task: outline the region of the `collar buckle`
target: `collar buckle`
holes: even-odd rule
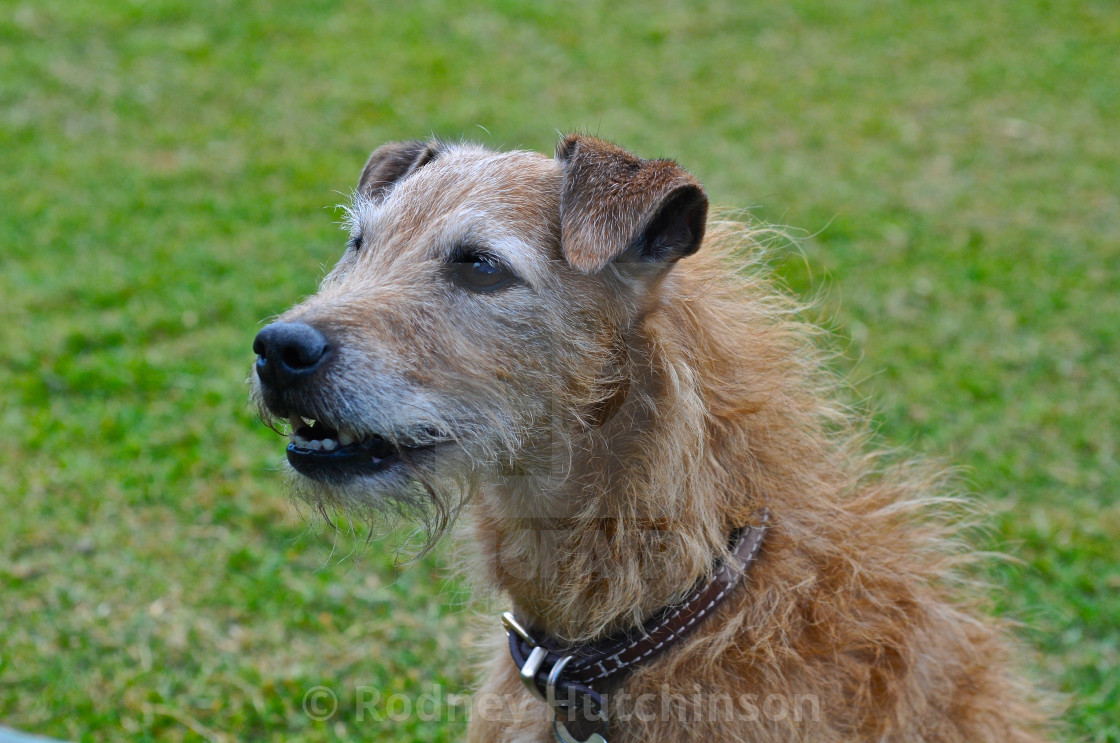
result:
[[[605,736],[598,730],[590,730],[587,738],[576,737],[563,720],[572,718],[579,706],[578,696],[573,689],[562,683],[561,678],[564,669],[575,656],[566,654],[555,660],[548,671],[544,692],[540,689],[537,679],[549,657],[549,650],[537,643],[528,631],[510,611],[502,613],[502,623],[508,633],[517,636],[532,649],[519,668],[519,676],[526,689],[534,696],[549,705],[555,716],[553,730],[558,743],[607,743]],[[588,701],[597,708],[592,714],[605,733],[606,713],[596,695],[592,694]],[[558,696],[558,686],[561,692]]]
[[[537,643],[529,633],[520,623],[511,611],[502,612],[502,623],[508,633],[513,633],[519,636],[531,648],[531,652],[519,669],[520,679],[530,693],[537,698],[548,703],[549,701],[537,685],[536,678],[548,655],[547,649]]]

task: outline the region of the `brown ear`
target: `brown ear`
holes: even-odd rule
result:
[[[566,137],[557,145],[556,158],[564,167],[565,177],[561,198],[562,249],[569,263],[584,273],[595,273],[614,260],[670,264],[697,251],[704,236],[708,202],[705,192],[697,180],[671,160],[643,160],[618,147],[598,139],[577,134]]]
[[[436,158],[440,151],[440,145],[435,142],[414,141],[388,143],[375,150],[371,155],[362,172],[357,189],[358,193],[374,201],[381,201],[396,182]]]

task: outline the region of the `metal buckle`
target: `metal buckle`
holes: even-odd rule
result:
[[[502,622],[507,631],[516,633],[520,638],[529,644],[532,649],[524,664],[519,670],[521,681],[533,696],[547,703],[548,701],[538,688],[535,679],[547,655],[547,650],[543,647],[538,645],[528,632],[517,620],[511,612],[507,611],[502,613]]]
[[[568,705],[574,700],[556,698],[556,687],[563,669],[574,656],[569,655],[563,657],[554,665],[549,674],[546,685],[546,700],[553,709],[557,717],[554,721],[554,735],[559,743],[607,743],[606,739],[599,733],[593,733],[585,740],[578,739],[570,732],[563,721],[559,719],[561,711],[567,712]],[[605,722],[606,718],[604,710],[599,710],[599,716]]]
[[[573,656],[567,655],[558,660],[550,671],[548,677],[546,684],[546,701],[555,712],[559,713],[562,709],[566,710],[571,699],[558,700],[556,697],[556,686],[559,680],[560,675],[567,664],[572,660]]]
[[[588,738],[581,740],[573,735],[568,729],[565,723],[559,718],[562,711],[567,713],[569,704],[573,703],[573,699],[556,699],[556,690],[561,674],[568,663],[572,660],[574,656],[568,655],[558,660],[551,670],[546,683],[546,700],[553,709],[556,716],[553,727],[555,736],[559,743],[607,743],[606,737],[597,732],[591,733]],[[598,709],[598,716],[602,722],[606,723],[606,714],[604,709]]]
[[[561,657],[549,671],[545,693],[542,694],[536,683],[536,677],[548,655],[547,649],[538,644],[510,611],[502,613],[502,622],[507,632],[514,632],[533,649],[519,671],[521,681],[532,695],[549,705],[558,718],[561,711],[566,712],[571,699],[556,699],[556,689],[562,672],[573,656],[569,655]],[[554,734],[559,743],[607,743],[606,739],[598,733],[592,733],[585,741],[574,737],[561,720],[554,719]],[[605,722],[605,711],[600,709],[599,713]]]
[[[532,637],[528,634],[527,630],[520,624],[512,612],[507,611],[502,613],[501,620],[503,625],[508,632],[513,631],[532,646],[535,646],[536,644]]]

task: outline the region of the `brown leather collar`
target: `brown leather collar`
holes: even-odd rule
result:
[[[732,560],[719,564],[710,580],[700,582],[684,600],[662,609],[643,625],[640,632],[622,632],[596,642],[575,646],[565,645],[543,633],[526,629],[511,611],[503,614],[503,623],[507,629],[511,656],[529,690],[536,696],[550,704],[556,712],[556,735],[560,741],[606,741],[607,726],[602,690],[615,684],[636,667],[655,657],[690,632],[706,617],[713,612],[738,583],[756,558],[768,528],[769,511],[761,510],[759,526],[742,527],[732,534]]]

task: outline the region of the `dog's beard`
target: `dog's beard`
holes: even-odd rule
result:
[[[501,437],[464,439],[461,434],[429,451],[414,454],[402,453],[400,461],[390,468],[373,474],[322,480],[307,477],[288,466],[289,491],[295,499],[307,504],[330,525],[337,521],[386,527],[386,531],[404,524],[417,525],[405,549],[413,560],[427,554],[450,529],[481,487],[491,487],[532,500],[519,506],[526,514],[551,515],[559,506],[547,497],[568,477],[574,455],[572,429],[582,424],[572,410],[564,424],[557,422],[542,429],[507,430]]]
[[[325,521],[333,526],[339,520],[368,524],[371,530],[378,524],[391,528],[403,523],[418,525],[406,549],[414,559],[425,555],[453,525],[459,513],[470,498],[477,478],[470,467],[468,458],[461,450],[438,454],[440,461],[419,462],[405,454],[392,469],[371,475],[361,475],[325,481],[310,478],[289,467],[287,472],[289,489],[293,498],[307,504]],[[437,456],[429,453],[428,460]]]
[[[417,557],[427,553],[447,533],[480,486],[489,483],[505,491],[548,493],[567,476],[574,456],[574,434],[586,427],[586,401],[574,402],[555,388],[557,377],[539,380],[538,394],[526,400],[529,409],[511,408],[512,392],[495,387],[475,388],[470,404],[459,398],[434,398],[410,411],[407,424],[396,422],[401,432],[381,434],[391,444],[433,445],[429,451],[399,450],[399,461],[378,472],[318,477],[304,475],[285,464],[289,490],[295,501],[305,503],[328,524],[345,523],[391,528],[406,523],[418,526],[406,551]],[[320,414],[328,421],[344,421],[357,430],[384,430],[379,421],[364,421],[361,411],[379,409],[373,402],[350,396],[336,413],[335,406],[317,405],[315,400],[300,400],[302,409]],[[268,406],[255,379],[250,380],[251,398],[264,424],[285,436],[288,422]],[[548,504],[538,503],[544,514]]]

